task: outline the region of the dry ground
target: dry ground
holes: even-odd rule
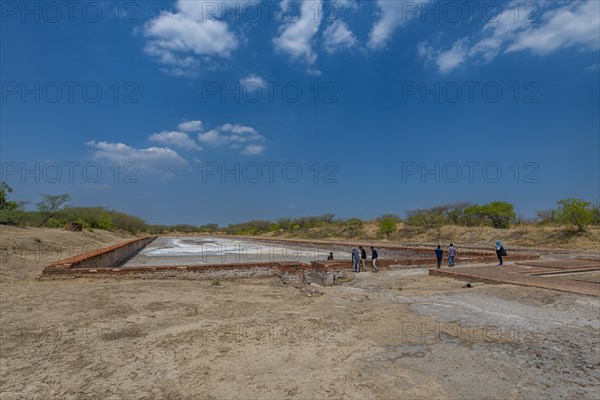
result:
[[[467,289],[464,282],[426,275],[426,271],[389,271],[376,274],[362,273],[345,285],[323,288],[312,285],[299,288],[283,285],[277,280],[224,281],[218,286],[205,281],[84,280],[64,281],[38,281],[30,278],[44,263],[17,263],[7,257],[2,263],[0,290],[0,399],[27,398],[157,398],[247,398],[336,399],[342,398],[435,399],[573,399],[598,399],[600,391],[600,299],[508,285],[475,284]],[[94,232],[105,240],[109,244],[111,234]]]

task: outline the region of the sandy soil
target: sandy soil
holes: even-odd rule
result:
[[[600,388],[600,299],[508,285],[473,284],[471,288],[457,280],[428,276],[424,270],[363,273],[344,285],[324,288],[313,285],[298,288],[281,284],[279,280],[222,281],[219,287],[204,281],[103,280],[43,281],[17,279],[36,268],[3,261],[3,279],[0,285],[0,398],[141,398],[145,399],[184,398],[350,399],[355,398],[432,399],[572,399],[598,399]]]
[[[28,280],[36,278],[45,266],[55,261],[102,248],[133,238],[131,235],[124,233],[120,234],[101,230],[76,232],[67,231],[62,229],[15,227],[0,225],[0,282]]]

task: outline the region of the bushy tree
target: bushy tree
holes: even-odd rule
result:
[[[379,233],[385,235],[386,239],[391,234],[396,232],[397,230],[397,221],[396,219],[385,217],[387,218],[383,218],[379,219],[378,223],[378,227]]]
[[[595,205],[592,208],[593,216],[593,220],[592,224],[598,226],[600,225],[600,201],[597,201]]]
[[[46,222],[51,218],[55,216],[58,211],[65,207],[67,207],[67,203],[71,200],[71,196],[67,194],[55,195],[46,194],[42,194],[43,200],[37,204],[37,209],[44,217],[44,221],[39,225],[42,225]]]
[[[558,222],[557,217],[557,211],[553,209],[549,209],[551,210],[540,210],[536,211],[537,220],[543,225],[554,224]]]
[[[591,203],[578,198],[569,198],[558,201],[557,217],[558,221],[562,224],[574,226],[580,231],[585,230],[585,227],[593,223],[594,217],[594,212]]]
[[[397,224],[402,222],[402,221],[401,217],[396,214],[383,214],[376,219],[377,222],[380,222],[382,220],[392,220],[397,223]]]
[[[516,216],[513,205],[506,202],[496,201],[484,205],[479,207],[479,212],[485,217],[490,220],[494,228],[508,228],[510,224],[515,222]]]
[[[434,228],[438,228],[447,223],[445,216],[439,209],[435,208],[429,209],[423,209],[411,210],[407,211],[406,224],[413,226],[417,226],[428,229]]]
[[[17,202],[8,200],[8,194],[13,192],[13,189],[5,182],[0,183],[0,210],[5,211],[12,211],[16,210],[20,208],[20,204]]]

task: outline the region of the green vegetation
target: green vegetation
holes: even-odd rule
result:
[[[103,207],[70,207],[71,196],[67,194],[42,194],[42,200],[36,204],[35,210],[26,211],[23,206],[27,203],[10,200],[9,195],[14,191],[3,181],[0,187],[0,223],[24,226],[42,226],[52,228],[63,228],[72,222],[81,224],[84,229],[90,231],[97,229],[128,232],[134,234],[205,233],[212,234],[219,233],[244,236],[258,236],[262,235],[277,236],[304,237],[313,239],[374,237],[390,239],[398,235],[402,223],[403,229],[416,228],[420,231],[432,229],[439,229],[443,226],[488,227],[506,229],[513,225],[542,225],[563,226],[570,230],[584,231],[590,225],[600,226],[600,207],[582,199],[571,198],[558,201],[556,209],[537,211],[537,218],[528,222],[518,218],[512,204],[500,200],[481,205],[465,202],[452,203],[425,209],[407,210],[405,220],[394,214],[386,214],[379,217],[374,221],[364,221],[358,218],[341,219],[329,214],[318,216],[294,218],[283,218],[275,221],[257,220],[221,227],[216,224],[208,224],[197,226],[185,224],[179,225],[149,225],[141,218]]]
[[[13,189],[5,182],[0,183],[0,210],[5,211],[11,211],[16,210],[20,208],[19,203],[12,201],[8,201],[8,194],[13,192]]]
[[[46,194],[42,194],[43,200],[37,204],[37,210],[44,218],[40,225],[41,226],[56,215],[58,211],[68,206],[67,203],[71,200],[71,196],[67,194],[55,195]]]
[[[429,229],[432,228],[438,228],[444,225],[473,226],[491,226],[495,228],[507,228],[512,224],[516,222],[516,214],[512,204],[499,201],[497,201],[483,205],[472,204],[467,202],[455,203],[439,206],[428,209],[411,210],[407,212],[406,224]]]
[[[378,233],[388,238],[389,235],[394,233],[398,230],[397,224],[401,221],[399,217],[387,215],[385,215],[378,218]]]
[[[594,221],[595,213],[598,210],[594,210],[591,203],[580,199],[572,198],[560,200],[557,204],[558,208],[556,211],[557,221],[563,225],[574,226],[580,231],[584,231],[586,226],[591,225]]]

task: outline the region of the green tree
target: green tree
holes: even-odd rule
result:
[[[600,225],[600,201],[597,201],[595,205],[592,207],[593,215],[593,220],[592,224],[598,226]]]
[[[538,220],[540,224],[545,225],[553,224],[557,222],[557,211],[553,209],[549,209],[551,210],[538,210],[536,211],[537,219]]]
[[[7,211],[12,211],[16,210],[20,208],[20,204],[17,202],[8,200],[8,194],[13,192],[13,189],[5,182],[0,183],[0,210]]]
[[[346,223],[349,229],[350,228],[352,230],[358,230],[362,229],[363,225],[363,221],[357,218],[349,218]]]
[[[510,224],[515,222],[516,216],[513,205],[506,202],[496,201],[484,205],[479,207],[479,212],[486,218],[490,220],[494,228],[508,228]]]
[[[378,224],[378,228],[380,233],[384,235],[387,239],[388,238],[390,234],[395,233],[397,230],[397,224],[396,219],[390,218],[380,218]]]
[[[376,219],[378,222],[385,219],[389,219],[394,221],[397,223],[403,222],[402,221],[401,217],[396,214],[383,214]]]
[[[557,202],[558,207],[557,212],[557,219],[560,224],[575,226],[580,231],[584,231],[586,226],[590,225],[594,219],[594,211],[590,202],[577,198],[570,198],[566,199],[563,199]]]
[[[55,195],[46,194],[42,194],[43,200],[37,204],[37,209],[44,217],[44,219],[40,225],[40,226],[47,222],[51,218],[55,216],[60,209],[67,207],[67,203],[71,200],[71,196],[67,194]]]
[[[446,224],[446,219],[442,212],[437,208],[433,208],[429,209],[424,209],[410,210],[406,212],[406,222],[408,225],[421,227],[427,229],[437,229],[442,226]]]

